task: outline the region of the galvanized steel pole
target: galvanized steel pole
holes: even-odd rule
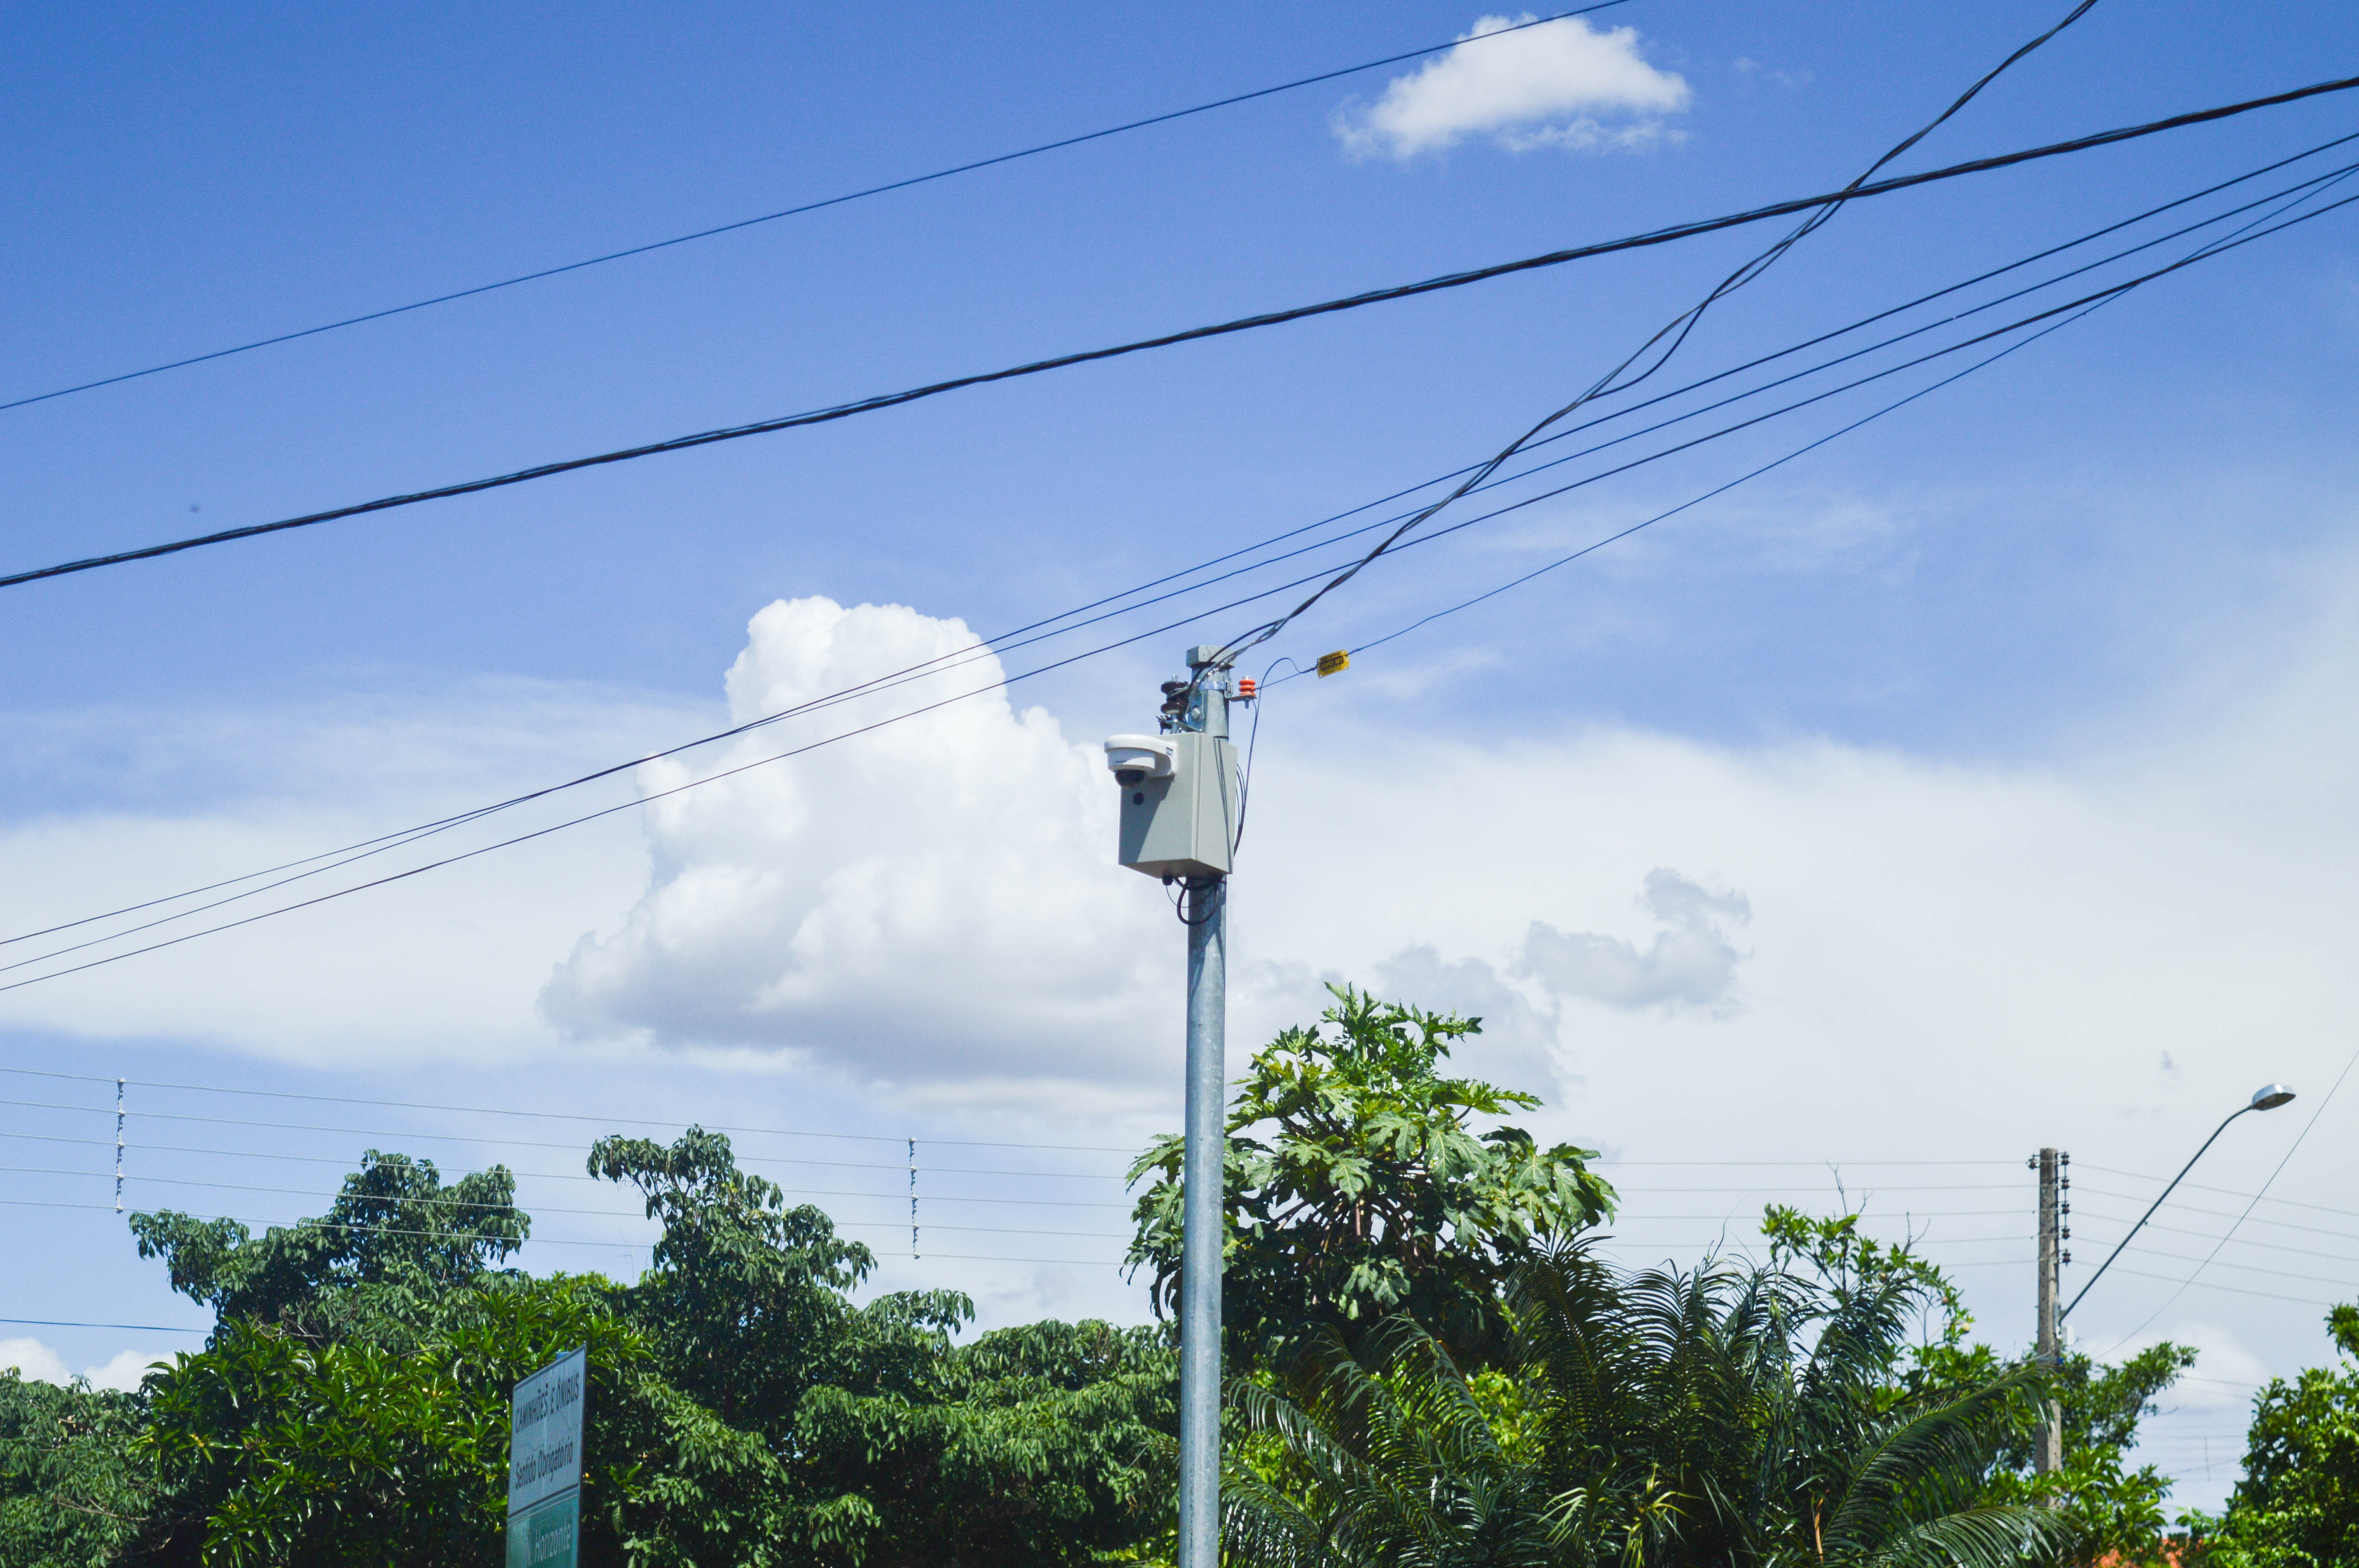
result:
[[[1221,1281],[1224,1231],[1225,1089],[1224,1050],[1226,903],[1224,877],[1190,878],[1185,908],[1189,935],[1180,1333],[1180,1416],[1179,1524],[1179,1568],[1218,1568],[1220,1524]]]

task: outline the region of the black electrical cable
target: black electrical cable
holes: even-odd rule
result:
[[[1298,556],[1310,549],[1400,521],[1403,514],[1198,582],[1086,620],[1074,618],[1254,553],[1415,492],[1472,472],[1478,465],[1468,465],[1308,524],[1273,535],[1150,581],[982,640],[974,643],[788,708],[633,760],[462,813],[178,892],[2,938],[0,947],[135,913],[307,866],[314,868],[279,881],[115,933],[104,940],[112,940],[213,909],[334,870],[528,802],[619,773],[646,762],[662,759],[814,710],[819,707],[877,691],[951,665],[947,661],[969,662],[987,653],[1003,653],[1113,618]],[[1549,445],[1586,430],[1813,347],[1946,296],[2021,268],[2359,138],[2359,133],[2352,133],[2242,174],[2007,264],[1858,319],[1851,323],[1582,423],[1533,444],[1534,448]],[[2126,250],[2033,287],[2043,287],[2068,277],[2247,210],[2240,207]],[[1823,362],[1798,374],[1807,374],[1960,319],[2030,291],[2026,289],[1881,342],[1868,349]],[[1554,460],[1477,487],[1487,490],[1555,465]],[[1789,376],[1739,395],[1749,395],[1795,378]],[[1690,412],[1684,418],[1735,400],[1732,398]],[[2344,171],[2337,171],[2318,180],[2338,178]],[[1593,447],[1573,456],[1587,455],[1602,449]]]
[[[121,931],[118,931],[96,942],[88,942],[51,952],[44,957],[50,957],[103,944],[104,941],[119,940],[121,937],[214,908],[222,907],[223,905],[297,881],[330,870],[341,869],[341,867],[406,844],[416,842],[418,839],[508,807],[625,770],[625,769],[636,765],[636,762],[614,766],[551,786],[460,815],[422,825],[416,827],[363,841],[358,845],[346,846],[343,849],[329,851],[322,854],[287,863],[245,876],[207,885],[169,897],[147,901],[145,903],[0,940],[0,946],[85,925],[103,919],[108,919],[119,914],[135,912],[156,905],[178,901],[180,898],[194,896],[231,884],[275,873],[276,871],[286,870],[290,866],[299,866],[327,860],[335,862],[325,866],[315,866],[314,870],[281,880],[282,881],[248,890],[246,892],[216,901],[213,903],[179,912],[179,914]],[[1952,285],[1920,297],[1908,304],[1873,314],[1843,329],[1834,330],[1807,341],[1801,344],[1761,357],[1749,362],[1746,365],[1736,367],[1737,370],[1754,367],[1785,356],[1797,350],[1843,335],[1862,326],[1954,291],[1966,286],[2017,269],[2022,265],[2085,243],[2088,241],[2169,210],[2186,204],[2189,201],[2247,180],[2276,169],[2284,167],[2286,164],[2293,163],[2354,138],[2352,135],[2339,138],[2208,188],[2204,190],[2160,205],[2133,218],[2106,226],[2079,238],[2035,254],[2034,255],[1977,276],[1978,277],[1968,279],[1964,284]],[[1836,359],[1823,362],[1813,369],[1753,388],[1752,391],[1691,411],[1689,413],[1633,434],[1642,435],[1664,427],[1666,426],[1858,356],[1918,334],[1930,329],[1993,307],[2038,288],[2049,287],[2064,278],[2069,278],[2093,267],[2140,251],[2195,229],[2215,223],[2257,205],[2266,205],[2267,202],[2277,200],[2288,192],[2277,193],[2244,206],[2229,210],[2144,243],[2116,253],[2087,266],[2080,267],[1958,314],[1943,319],[1943,321],[1930,324],[1929,328],[1920,328],[1884,341],[1882,343],[1872,345],[1870,349],[1837,357]],[[994,651],[994,644],[997,644],[996,651],[1006,652],[1044,639],[1047,635],[1053,635],[1052,632],[1015,643],[1006,642],[1006,637],[1013,635],[1011,633],[973,646],[964,650],[957,650],[951,654],[938,656],[935,660],[930,660],[890,675],[875,678],[866,683],[848,688],[844,692],[834,693],[813,701],[708,736],[653,754],[655,757],[664,757],[751,730],[803,712],[810,711],[812,709],[837,701],[849,699],[851,697],[857,696],[866,692],[873,692],[892,685],[905,684],[907,679],[919,676],[930,666],[939,666],[945,658],[957,658],[960,662],[972,662],[973,658],[979,657],[990,651]],[[1082,606],[1082,610],[1089,610],[1146,589],[1252,552],[1273,543],[1282,542],[1285,539],[1353,515],[1355,512],[1364,511],[1371,505],[1382,504],[1384,500],[1393,499],[1391,496],[1364,504],[1323,520],[1259,542],[1257,543],[1213,558],[1213,560],[1205,563],[1201,563],[1199,567],[1183,569],[1182,571],[1177,572],[1142,586],[1138,589],[1130,589],[1095,601],[1093,604]],[[1166,594],[1126,608],[1130,611],[1178,596],[1179,592],[1192,590],[1242,574],[1244,571],[1259,568],[1303,553],[1300,549],[1269,558],[1248,568],[1241,568],[1191,586],[1191,588]],[[1679,392],[1690,391],[1725,378],[1735,371],[1723,372],[1690,384],[1687,387],[1677,389],[1673,393],[1659,395],[1658,397],[1622,411],[1625,414],[1662,402],[1667,397],[1677,395]],[[1546,445],[1620,416],[1619,414],[1604,416],[1574,427],[1572,429],[1549,438],[1545,442],[1535,443],[1535,445]],[[2330,174],[2303,182],[2288,189],[2289,191],[2298,191],[2321,182],[2332,184],[2348,173],[2349,169],[2331,171]],[[1522,470],[1519,474],[1495,480],[1482,488],[1490,489],[1569,460],[1561,459]],[[1078,611],[1070,611],[1035,622],[1030,627],[1017,629],[1020,632],[1041,626],[1052,626],[1059,621],[1068,619]],[[1113,613],[1124,613],[1122,611],[1098,616],[1077,623],[1073,626],[1068,626],[1064,630],[1074,630],[1112,617]],[[1586,449],[1582,453],[1575,453],[1574,457],[1603,449],[1602,446]],[[1397,492],[1396,496],[1414,491],[1424,486],[1411,486],[1408,492]],[[1619,438],[1616,441],[1604,443],[1604,446],[1617,444],[1620,439],[1625,439],[1630,438]],[[1312,574],[1313,577],[1298,580],[1308,581],[1315,579],[1317,573]],[[1383,524],[1369,524],[1368,527],[1383,526]],[[1353,533],[1365,532],[1366,528],[1352,531]],[[1438,615],[1452,612],[1446,611],[1436,613]],[[340,860],[336,860],[338,856],[350,857]],[[1497,514],[1484,514],[1485,518]],[[1440,476],[1444,480],[1455,475]],[[27,962],[38,962],[39,959],[27,960]],[[22,967],[21,965],[7,966],[7,968]],[[636,761],[647,761],[649,758],[637,759]],[[1458,472],[1462,473],[1470,470],[1459,470]],[[1440,481],[1430,481],[1428,483],[1440,482]],[[1549,494],[1560,493],[1560,492],[1550,492]],[[1339,537],[1349,537],[1349,533]],[[1855,386],[1858,383],[1846,384]],[[353,853],[352,851],[363,851],[358,853]],[[2354,133],[2354,135],[2359,135],[2359,133]]]
[[[2359,201],[2355,196],[2231,242],[2207,247],[2168,266],[1912,360],[1669,449],[1679,451],[1782,414],[2059,315],[2067,317],[2027,338],[1708,492],[1626,527],[1507,582],[1350,650],[1354,655],[1511,589],[1718,496],[1998,361],[2138,287],[2204,259]],[[1430,542],[1466,526],[1547,500],[1638,465],[1635,462],[1564,485],[1464,521],[1414,543]],[[1639,462],[1654,460],[1669,452],[1654,454]]]
[[[364,1097],[324,1095],[90,1076],[2,1065],[0,1073],[138,1088],[321,1103],[559,1120],[587,1121],[607,1126],[625,1125],[682,1130],[691,1124],[679,1120],[592,1113],[572,1113],[434,1102],[407,1102]],[[908,1134],[877,1135],[699,1122],[703,1130],[743,1135],[888,1142],[897,1145],[908,1141]],[[1071,1145],[1037,1142],[995,1141],[929,1137],[919,1141],[937,1145],[1129,1154],[1136,1152],[1126,1147]]]
[[[48,1320],[0,1317],[0,1324],[41,1326],[210,1335],[212,1327],[193,1328],[167,1325],[94,1323],[63,1320]]]
[[[1810,205],[1807,217],[1794,230],[1724,277],[1701,300],[1667,323],[1581,394],[1516,438],[1451,492],[1404,522],[1364,556],[1286,613],[1223,645],[1221,655],[1199,671],[1226,667],[1238,654],[1277,636],[1287,625],[1356,577],[1366,566],[1471,491],[1548,429],[1602,395],[1642,383],[1668,363],[1706,312],[1717,301],[1761,276],[1802,239],[1832,219],[1848,200],[1870,189],[1867,182],[1876,173],[1962,110],[1995,79],[2089,12],[2097,0],[2080,0],[2060,21],[2018,48],[1971,86],[1937,116],[1888,150],[1839,192]],[[1668,338],[1655,362],[1625,383],[1620,378]]]
[[[394,882],[641,806],[707,784],[908,719],[1145,639],[1171,631],[1215,614],[1280,593],[1323,575],[1316,572],[1310,577],[1272,588],[1225,605],[1196,612],[1180,620],[1060,659],[1023,673],[794,748],[661,791],[404,871],[315,897],[82,964],[0,985],[0,992],[76,973],[178,945],[195,938],[222,932]],[[2330,212],[2359,200],[2356,196],[2226,243],[2208,246],[2169,265],[2018,320],[1830,390],[1584,478],[1468,519],[1413,541],[1411,545],[1435,542],[1473,525],[1693,448],[1919,364],[1992,340],[2028,325],[2076,311],[2082,313],[2145,284],[2210,257]],[[1517,580],[1522,581],[1583,556],[1765,472],[1994,362],[2025,345],[2019,342],[1846,426],[1670,512],[1642,522]],[[2045,329],[2027,342],[2069,323],[2069,319]],[[33,958],[8,967],[13,968],[41,960]]]
[[[1478,35],[1404,52],[1070,137],[958,165],[739,221],[411,302],[4,403],[2,412],[299,340],[709,238],[1167,123],[1509,35],[1625,4],[1630,0],[1599,0],[1596,4],[1520,21]]]
[[[1004,634],[1001,638],[976,643],[950,654],[937,655],[935,658],[836,693],[832,693],[781,711],[625,762],[608,767],[522,796],[496,803],[473,811],[348,847],[346,850],[337,850],[292,863],[290,865],[309,865],[313,860],[327,860],[332,862],[217,900],[118,930],[104,935],[53,950],[35,957],[0,965],[0,974],[45,960],[119,940],[127,935],[156,928],[332,871],[396,849],[404,848],[421,839],[523,803],[614,774],[656,760],[724,739],[728,739],[781,720],[793,718],[853,699],[856,696],[872,695],[924,677],[926,675],[944,673],[988,655],[994,656],[1099,623],[1267,567],[1402,519],[1406,514],[1301,546],[1299,549],[1266,558],[1236,569],[1195,582],[1186,587],[1086,619],[1072,622],[1054,631],[1010,641],[1016,633]],[[1531,475],[1592,455],[1714,411],[1822,371],[1873,353],[2005,304],[2073,277],[2184,235],[2199,229],[2218,223],[2256,207],[2266,206],[2296,192],[2314,186],[2332,186],[2359,168],[2359,163],[2314,177],[2288,189],[2226,211],[2119,251],[2106,256],[1864,347],[1649,425],[1549,460],[1538,463],[1510,475],[1497,477],[1477,485],[1469,493],[1480,493],[1529,477]],[[1762,357],[1729,372],[1723,372],[1658,396],[1583,423],[1560,433],[1530,444],[1528,451],[1626,416],[1727,376],[1791,354],[1794,350],[1782,350]],[[194,895],[221,886],[234,885],[236,881],[249,881],[252,877],[234,879],[229,882],[211,884],[212,886],[172,896],[170,898],[151,900],[129,908],[83,918],[17,936],[0,938],[0,946]],[[2017,269],[2023,263],[2010,264],[1968,282],[1984,281],[1997,274]],[[1854,330],[1862,322],[1811,340],[1812,344]],[[1952,286],[1951,288],[1919,297],[1911,306],[1967,285]],[[1070,621],[1071,615],[1081,611],[1068,612],[1067,615],[1052,617],[1049,622],[1036,622],[1035,625],[1051,624],[1056,621]],[[1241,838],[1245,805],[1242,788],[1240,800],[1240,821],[1238,829]],[[1278,541],[1264,541],[1262,545],[1247,546],[1245,550],[1232,552],[1232,557],[1266,546],[1266,544]],[[1877,317],[1867,319],[1873,321],[1910,307],[1897,307],[1891,311],[1878,313]],[[1322,520],[1322,523],[1308,525],[1298,533],[1337,520],[1337,518]],[[1452,610],[1437,612],[1436,619],[1467,606],[1454,606]],[[2359,138],[2359,133],[2337,140],[2337,143]],[[2058,246],[2041,254],[2043,256],[2068,246]],[[1860,384],[1854,382],[1838,390],[1846,390]],[[2225,184],[2240,183],[2245,178],[2240,176],[2237,181],[2223,182]],[[2168,205],[2183,205],[2184,200]],[[1346,517],[1353,514],[1338,514],[1338,517]],[[1255,733],[1257,734],[1258,717],[1256,719]],[[1382,504],[1382,501],[1367,503],[1369,505]],[[269,875],[271,871],[253,875]],[[1117,595],[1114,598],[1129,597],[1129,594]],[[272,871],[285,870],[287,867],[273,868]],[[1280,660],[1278,663],[1291,663],[1291,660]],[[1777,412],[1788,411],[1797,405]],[[2074,241],[2071,244],[2084,243],[2084,241]],[[1172,574],[1175,576],[1190,575],[1190,573]],[[1913,365],[1920,361],[1907,362]],[[1129,590],[1131,594],[1144,589]],[[1094,605],[1082,607],[1085,609],[1095,608]],[[1203,568],[1190,568],[1191,572]],[[1621,470],[1608,470],[1608,474]],[[1280,540],[1289,535],[1279,535]],[[1365,506],[1353,511],[1365,510]],[[1246,770],[1250,771],[1250,759]],[[1550,491],[1549,494],[1560,493]],[[2151,216],[2152,212],[2141,216]],[[1486,514],[1486,517],[1496,514]]]
[[[981,373],[767,420],[721,428],[292,517],[0,576],[2,588],[428,502],[476,493],[582,470],[851,417],[967,388],[1432,293],[1592,257],[1657,245],[1815,209],[2114,144],[2359,87],[2356,77],[2325,81],[2288,92],[1916,174],[1861,184],[1833,193],[1782,201],[1749,211],[1281,310]]]

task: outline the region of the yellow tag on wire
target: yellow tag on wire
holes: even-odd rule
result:
[[[1316,664],[1316,674],[1322,678],[1342,672],[1349,667],[1350,656],[1348,651],[1336,651],[1319,657]]]

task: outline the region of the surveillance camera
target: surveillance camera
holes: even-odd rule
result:
[[[1114,736],[1104,742],[1107,764],[1120,784],[1126,788],[1148,779],[1169,778],[1175,772],[1176,744],[1167,737],[1138,734]]]

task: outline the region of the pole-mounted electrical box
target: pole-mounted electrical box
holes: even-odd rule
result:
[[[1118,859],[1122,865],[1158,878],[1225,876],[1231,871],[1236,806],[1236,752],[1225,737],[1186,731],[1155,736],[1118,736],[1105,742],[1109,764],[1122,788]]]
[[[1166,682],[1161,733],[1117,735],[1105,742],[1107,764],[1121,790],[1118,860],[1122,865],[1161,879],[1224,877],[1231,872],[1239,801],[1235,749],[1228,739],[1228,705],[1233,697],[1221,649],[1207,646],[1190,650],[1190,679]]]

